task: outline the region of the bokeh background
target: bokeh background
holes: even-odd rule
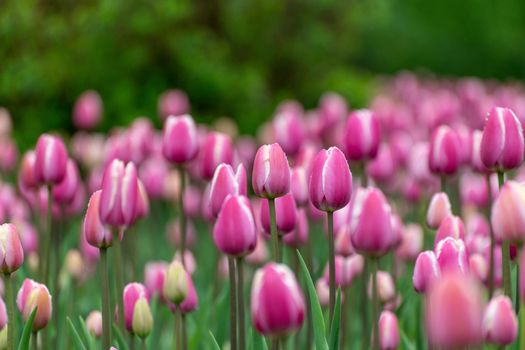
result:
[[[194,118],[199,122],[210,121],[219,116],[228,116],[237,120],[241,133],[253,133],[261,122],[271,115],[277,103],[286,98],[296,98],[308,108],[314,107],[322,93],[329,90],[338,92],[347,98],[352,106],[363,106],[382,80],[376,77],[408,69],[424,74],[436,74],[448,76],[477,76],[489,79],[525,80],[525,0],[492,1],[466,0],[421,1],[417,0],[364,0],[348,1],[322,0],[229,0],[196,0],[148,1],[108,0],[88,1],[0,0],[0,105],[9,108],[14,121],[15,139],[22,150],[32,145],[41,132],[52,129],[72,131],[71,112],[76,97],[86,89],[98,89],[104,101],[104,120],[100,129],[106,130],[115,125],[127,125],[130,120],[140,115],[147,115],[159,123],[157,115],[157,97],[168,88],[182,88],[190,96]]]

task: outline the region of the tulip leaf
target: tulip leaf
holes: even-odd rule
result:
[[[33,324],[36,314],[37,310],[36,306],[35,308],[28,319],[23,329],[22,336],[19,343],[18,350],[29,350],[29,346],[30,340],[32,333]]]
[[[113,335],[115,335],[116,341],[118,345],[118,349],[121,350],[129,350],[127,343],[123,337],[123,336],[118,327],[113,324],[112,325]]]
[[[400,328],[399,331],[400,331],[401,339],[403,346],[404,349],[411,350],[415,350],[416,348],[412,342],[411,342],[406,334],[402,328]]]
[[[67,317],[67,321],[69,329],[70,329],[75,346],[76,349],[81,350],[87,350],[84,344],[83,343],[81,338],[74,325],[69,317]]]
[[[212,341],[212,345],[215,350],[221,350],[221,349],[211,330],[209,332],[210,337]]]
[[[340,329],[341,301],[341,289],[338,287],[336,297],[336,302],[334,310],[333,319],[331,320],[330,337],[330,349],[335,350],[339,349],[339,333]]]
[[[266,343],[265,338],[256,332],[253,332],[253,336],[252,334],[253,340],[253,349],[256,350],[268,350],[267,344]]]
[[[322,311],[317,295],[315,287],[305,262],[299,251],[297,251],[301,267],[302,273],[305,278],[307,286],[307,290],[310,298],[310,305],[312,313],[313,328],[314,334],[314,339],[316,346],[316,350],[328,350],[328,346],[325,335],[326,332],[324,319]]]
[[[87,328],[87,326],[83,318],[80,315],[78,316],[81,327],[80,326],[81,334],[81,335],[83,339],[87,344],[87,349],[91,350],[95,348],[94,338],[93,337],[89,332]]]

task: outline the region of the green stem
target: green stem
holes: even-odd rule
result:
[[[186,350],[188,348],[187,335],[186,320],[185,315],[184,315],[181,310],[181,321],[182,339],[182,349]]]
[[[122,334],[125,334],[124,321],[123,291],[123,281],[122,258],[122,242],[120,239],[118,230],[114,230],[114,252],[115,278],[115,288],[117,297],[118,313],[118,322],[119,328]]]
[[[130,334],[130,350],[135,350],[135,336],[132,334]]]
[[[335,305],[335,295],[336,291],[335,284],[335,262],[334,245],[333,218],[333,212],[327,212],[328,234],[328,248],[329,270],[329,322],[328,333],[332,327],[331,322],[332,322]]]
[[[351,306],[350,291],[350,287],[345,287],[342,294],[343,296],[343,302],[341,306],[342,307],[341,320],[341,336],[340,345],[341,349],[345,349],[345,345],[347,336],[347,330],[348,326],[347,316],[351,314]]]
[[[100,248],[100,265],[102,281],[102,288],[101,292],[102,300],[102,312],[103,320],[102,324],[103,328],[102,339],[102,344],[104,349],[109,349],[111,345],[111,324],[109,286],[108,261],[107,263],[107,248]]]
[[[310,349],[313,342],[313,326],[312,311],[311,307],[307,307],[307,334],[306,339],[307,349]],[[306,262],[308,267],[309,275],[312,270],[313,272],[312,249],[312,243],[310,239],[306,244],[305,251],[306,249],[306,257],[307,261]],[[310,297],[309,293],[306,293],[307,303],[306,305],[310,305]],[[311,276],[303,276],[305,285],[307,277],[311,278]]]
[[[12,274],[4,274],[4,280],[6,296],[7,305],[8,319],[9,325],[8,323],[7,348],[8,350],[12,350],[15,348],[15,344],[16,322],[14,310],[15,305],[14,300],[13,279]]]
[[[186,219],[184,211],[184,196],[186,184],[186,178],[184,168],[181,166],[179,166],[178,171],[179,171],[180,185],[179,201],[178,205],[179,209],[179,217],[180,239],[181,237],[180,244],[180,253],[183,266],[185,266],[185,261],[184,254],[186,247]]]
[[[519,319],[520,320],[519,324],[520,330],[519,334],[520,340],[520,345],[519,349],[525,349],[525,311],[522,303],[520,308]]]
[[[361,323],[363,328],[362,345],[362,349],[368,349],[369,335],[370,334],[368,318],[368,308],[367,285],[367,280],[369,277],[370,263],[370,259],[365,258],[364,262],[363,273],[361,279]]]
[[[279,243],[276,221],[275,199],[272,198],[268,199],[269,205],[270,217],[271,229],[272,251],[273,261],[280,263],[282,259]]]
[[[176,341],[175,350],[183,349],[182,348],[182,316],[181,312],[177,306],[177,308],[175,312],[175,319],[176,317],[175,324],[175,329],[176,327],[175,333]]]
[[[515,304],[515,311],[517,316],[519,314],[521,305],[520,300],[520,269],[521,267],[519,261],[521,260],[517,259],[516,260],[516,289],[515,299],[516,297]]]
[[[43,282],[44,284],[49,286],[50,261],[51,254],[50,252],[50,248],[53,235],[52,229],[52,188],[50,184],[47,187],[48,192],[47,211],[47,219],[46,223],[47,227],[47,235],[44,240],[44,255],[45,253],[43,264],[43,273],[44,271]]]
[[[368,186],[368,177],[366,171],[366,162],[364,159],[361,163],[361,185],[363,188],[367,188]]]
[[[505,295],[509,297],[512,301],[512,288],[510,270],[510,254],[509,249],[510,245],[508,241],[503,241],[502,246],[502,262],[504,291]],[[500,191],[504,183],[504,173],[499,170],[497,174],[498,176],[498,182]]]
[[[243,258],[239,257],[236,261],[237,267],[236,265],[237,271],[237,286],[238,290],[237,294],[238,302],[238,318],[239,340],[239,350],[243,350],[246,348],[245,331],[244,298],[244,293],[243,288],[244,284],[243,279]]]
[[[494,292],[494,265],[495,259],[494,255],[495,245],[495,239],[494,234],[491,227],[489,230],[490,237],[489,268],[489,299],[491,299]],[[488,195],[488,200],[487,211],[486,215],[489,223],[491,220],[491,212],[490,208],[492,201],[492,195],[490,179],[490,174],[486,174],[486,183]]]
[[[147,350],[147,346],[145,338],[142,338],[141,340],[142,346],[142,350]]]
[[[230,350],[237,350],[237,322],[236,318],[237,314],[236,306],[237,302],[236,289],[236,274],[235,261],[233,257],[228,257],[229,268],[230,290]]]
[[[447,193],[448,196],[446,182],[446,177],[445,175],[441,175],[440,178],[440,184],[441,192]]]
[[[377,281],[378,258],[373,258],[371,261],[372,269],[371,273],[372,281],[372,319],[373,339],[372,344],[373,342],[373,349],[379,349],[379,328],[378,326],[379,308],[378,290]]]
[[[33,331],[31,337],[31,347],[33,350],[37,350],[38,348],[38,333],[35,331]]]

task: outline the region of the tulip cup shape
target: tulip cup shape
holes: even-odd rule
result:
[[[465,239],[465,228],[463,222],[461,218],[453,215],[449,215],[442,221],[436,233],[435,240],[435,246],[438,242],[447,237],[451,237],[457,239]]]
[[[172,302],[177,305],[180,305],[188,295],[189,289],[187,280],[186,275],[187,274],[181,262],[177,260],[173,260],[168,267],[164,281],[163,290],[163,296],[168,300]]]
[[[251,310],[252,322],[256,330],[263,335],[272,336],[283,336],[292,333],[300,328],[304,320],[305,308],[304,298],[296,278],[293,273],[286,265],[273,263],[270,263],[255,272],[251,293]]]
[[[69,159],[68,158],[66,170],[66,173],[62,181],[52,188],[52,192],[53,200],[60,204],[66,205],[71,203],[73,201],[78,190],[81,185],[81,181],[77,165],[73,160]]]
[[[231,164],[233,163],[233,144],[231,138],[225,134],[216,132],[212,132],[207,135],[201,148],[199,157],[202,165],[202,176],[207,180],[211,180],[218,165],[222,163]]]
[[[274,144],[261,146],[258,150],[255,157],[252,175],[252,186],[254,191],[257,196],[270,199],[276,198],[284,195],[290,191],[290,169],[286,155],[279,144],[275,143]]]
[[[306,168],[303,166],[295,166],[291,171],[291,178],[290,191],[293,195],[295,200],[298,207],[304,207],[308,205],[309,198],[308,183],[308,178]]]
[[[111,246],[113,241],[113,236],[110,230],[104,226],[100,219],[99,210],[102,191],[100,190],[93,193],[89,201],[88,206],[84,220],[83,230],[83,234],[87,242],[92,246],[99,248],[107,248]]]
[[[89,90],[82,93],[77,99],[74,106],[73,113],[73,122],[76,127],[80,129],[91,129],[97,126],[101,119],[103,106],[102,105],[102,100],[100,96],[95,90]]]
[[[24,320],[27,321],[29,317],[35,308],[37,309],[32,329],[33,333],[46,327],[50,320],[52,315],[52,298],[46,286],[30,279],[25,278],[21,288],[18,293],[16,302],[19,310],[22,314]]]
[[[440,225],[443,220],[448,216],[452,214],[451,205],[447,194],[443,192],[440,192],[433,195],[428,208],[427,213],[427,217],[426,221],[428,226],[432,229],[437,229]]]
[[[143,298],[147,300],[149,296],[147,290],[145,286],[139,283],[133,282],[135,283],[130,283],[125,286],[123,293],[124,319],[126,328],[130,333],[134,333],[133,328],[134,315],[135,311],[136,304],[139,299]]]
[[[419,293],[425,293],[429,288],[433,281],[440,277],[441,273],[437,258],[433,251],[426,251],[419,254],[416,260],[412,280],[414,289]]]
[[[429,168],[433,173],[443,175],[451,175],[456,173],[460,164],[460,146],[457,134],[449,126],[443,125],[434,130],[431,138],[428,162]]]
[[[169,161],[176,164],[183,164],[192,160],[197,156],[198,150],[198,140],[196,126],[191,116],[187,114],[179,116],[170,116],[166,119],[163,130],[162,151],[165,158]]]
[[[435,252],[442,274],[453,272],[454,273],[462,273],[467,274],[469,271],[468,254],[463,240],[450,237],[447,237],[436,244]]]
[[[507,241],[517,243],[523,243],[525,239],[525,210],[525,185],[514,181],[507,181],[502,187],[498,196],[494,202],[492,207],[491,222],[493,231],[495,236],[498,241]]]
[[[518,333],[518,322],[512,306],[511,300],[505,296],[496,296],[490,301],[485,310],[483,321],[483,335],[486,342],[492,344],[502,346],[511,344],[516,340]]]
[[[0,225],[0,271],[4,274],[10,274],[18,269],[24,263],[24,251],[19,236],[18,231],[15,225],[10,223]]]
[[[361,110],[357,110],[351,113],[347,121],[344,137],[347,155],[350,160],[359,161],[375,158],[378,152],[380,141],[380,129],[379,122],[371,110],[363,109]]]
[[[399,330],[397,318],[395,314],[390,311],[385,310],[381,314],[379,318],[379,350],[394,350],[398,348],[400,338],[399,334]]]
[[[237,168],[235,174],[230,164],[221,163],[216,169],[210,186],[209,195],[209,201],[212,215],[216,218],[221,210],[224,200],[229,194],[236,195],[247,195],[247,187],[246,172],[244,167],[241,163]]]
[[[64,143],[59,137],[47,134],[44,134],[39,137],[36,147],[35,154],[34,173],[36,181],[41,184],[50,184],[54,185],[60,183],[64,178],[66,174],[67,162],[68,158],[66,149]]]
[[[292,194],[290,193],[275,199],[275,204],[276,222],[278,233],[285,236],[296,228],[297,218],[297,212],[296,203]],[[261,204],[261,223],[265,233],[271,233],[270,211],[269,206],[268,199],[262,199]]]
[[[86,319],[86,326],[88,330],[91,335],[98,339],[102,336],[102,313],[97,310],[93,310],[95,311],[91,311]]]

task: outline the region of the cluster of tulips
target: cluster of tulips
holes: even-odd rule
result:
[[[237,135],[236,123],[221,117],[213,127],[194,123],[188,98],[181,90],[170,90],[159,97],[158,112],[163,128],[157,131],[149,118],[139,117],[128,128],[116,128],[106,135],[93,131],[103,116],[102,98],[94,90],[81,94],[73,109],[73,124],[80,130],[71,136],[54,133],[41,134],[34,149],[24,153],[18,163],[18,152],[12,137],[9,111],[0,108],[0,221],[0,261],[4,299],[0,300],[0,346],[9,349],[95,349],[134,349],[138,342],[145,349],[158,322],[157,302],[171,311],[175,324],[172,348],[287,349],[411,349],[472,349],[487,344],[525,349],[525,311],[520,300],[525,298],[525,257],[521,247],[525,239],[525,179],[524,155],[525,89],[518,85],[468,79],[453,81],[424,78],[405,73],[385,82],[367,109],[351,110],[344,98],[334,93],[324,94],[315,110],[307,111],[296,101],[281,102],[271,120],[260,127],[257,138]],[[219,343],[210,328],[209,336],[189,343],[187,322],[205,295],[214,309],[222,285],[229,295],[229,313],[214,315],[215,322],[228,324],[229,336]],[[200,262],[195,255],[203,246],[196,242],[209,235],[215,245],[210,256],[216,273],[206,277],[207,285],[194,283]],[[139,234],[148,236],[148,245],[173,245],[171,262],[152,255],[144,266],[137,262]],[[92,311],[75,326],[79,309],[74,290],[94,278],[99,289],[90,291]],[[149,225],[138,230],[141,221],[161,221],[167,231],[167,242]],[[163,223],[160,211],[170,218]],[[213,327],[199,322],[200,329]]]

